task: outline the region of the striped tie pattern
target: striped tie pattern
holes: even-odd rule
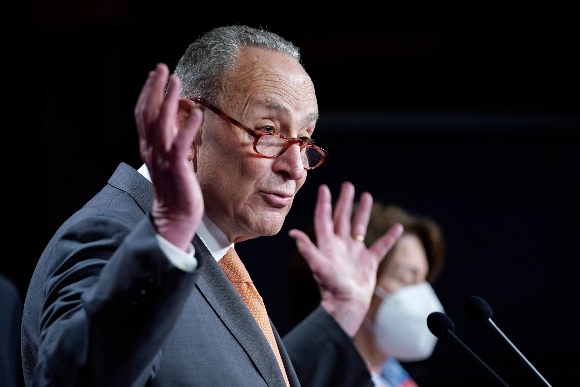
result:
[[[265,307],[264,303],[240,258],[234,249],[230,248],[224,256],[219,260],[219,264],[232,283],[263,332],[273,351],[279,365],[287,387],[289,383],[286,373]]]

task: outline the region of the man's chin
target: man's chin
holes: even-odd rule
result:
[[[279,233],[284,223],[286,215],[286,211],[283,214],[277,211],[272,211],[263,214],[257,221],[255,225],[261,236],[271,236],[275,235]]]
[[[264,224],[261,228],[261,235],[264,236],[271,236],[275,235],[279,233],[283,225],[283,221],[281,222],[272,223],[265,225]]]
[[[247,231],[244,236],[237,239],[236,242],[241,242],[247,240],[265,236],[273,236],[279,233],[281,229],[281,225],[277,226],[271,225],[267,225],[263,224],[258,225],[254,224],[247,227],[246,228]]]

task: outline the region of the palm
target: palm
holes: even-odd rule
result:
[[[352,217],[352,210],[354,195],[354,186],[347,181],[343,185],[333,214],[330,193],[325,184],[320,187],[315,211],[314,226],[317,244],[315,245],[303,231],[291,230],[289,235],[295,238],[298,249],[307,262],[319,287],[322,305],[351,336],[355,334],[368,310],[376,282],[376,273],[380,262],[402,233],[401,225],[395,225],[380,238],[368,249],[363,242],[353,238],[353,234],[365,236],[372,206],[372,197],[368,192],[362,193],[359,208]]]

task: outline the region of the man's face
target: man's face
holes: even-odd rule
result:
[[[205,213],[227,236],[231,242],[238,242],[264,235],[273,235],[279,232],[296,194],[305,181],[307,173],[303,166],[298,145],[293,145],[277,158],[263,158],[252,149],[253,137],[206,109],[201,137],[194,162],[198,178],[204,195]],[[299,63],[287,55],[257,48],[244,48],[238,56],[234,70],[226,74],[221,98],[215,106],[252,129],[271,131],[271,126],[276,133],[289,137],[311,137],[318,117],[318,110],[314,87],[310,78]]]

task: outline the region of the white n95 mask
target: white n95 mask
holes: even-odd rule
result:
[[[373,331],[378,345],[384,355],[403,361],[418,361],[426,359],[432,354],[438,338],[429,331],[427,324],[427,316],[433,312],[444,312],[443,307],[429,283],[425,282],[417,284],[406,286],[390,294],[378,285],[375,290],[375,294],[383,300],[376,313],[374,323],[367,319],[364,323]]]

